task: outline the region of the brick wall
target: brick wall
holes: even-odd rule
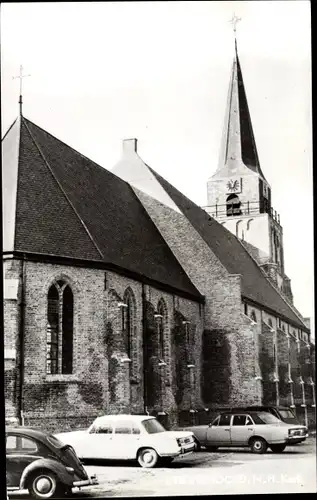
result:
[[[162,389],[162,397],[150,408],[154,413],[164,409],[169,416],[168,426],[177,424],[177,412],[183,408],[188,409],[188,399],[193,405],[199,398],[199,386],[196,379],[199,374],[199,363],[194,363],[198,370],[194,377],[186,378],[185,388],[186,396],[178,405],[174,399],[178,389],[174,369],[178,358],[175,354],[173,333],[176,311],[190,323],[189,327],[193,341],[193,353],[195,358],[201,347],[201,337],[203,318],[201,306],[194,302],[168,294],[111,272],[100,270],[31,262],[27,261],[26,266],[25,299],[25,366],[24,389],[24,415],[26,424],[58,430],[85,426],[99,414],[127,412],[144,413],[143,347],[156,342],[157,323],[154,316],[159,303],[165,307],[164,320],[164,359],[167,365],[158,369],[157,354],[155,364],[157,383]],[[73,354],[73,374],[46,374],[46,361],[47,293],[54,280],[63,280],[69,284],[74,295]],[[133,303],[132,333],[130,363],[128,359],[122,320],[122,309],[117,305],[127,299],[128,293]],[[14,411],[13,404],[17,396],[15,369],[15,361],[8,361],[6,367],[6,409],[7,417]],[[6,303],[6,329],[7,343],[12,343],[17,334],[18,303]],[[143,335],[143,300],[151,306],[151,315],[146,307],[145,330]],[[154,391],[156,397],[160,395],[159,391]],[[186,341],[183,335],[180,341]]]
[[[19,341],[19,335],[21,316],[21,288],[19,283],[18,290],[18,294],[16,299],[9,299],[5,298],[4,303],[4,352],[5,356],[4,365],[4,378],[5,406],[6,418],[14,417],[19,419],[19,401],[20,383],[19,368],[21,361]],[[21,262],[15,259],[3,261],[3,274],[5,279],[12,280],[16,280],[20,283],[22,268]]]
[[[203,405],[223,405],[225,383],[231,390],[225,392],[228,405],[237,404],[251,404],[259,399],[258,383],[255,379],[255,371],[254,367],[257,362],[255,358],[255,333],[249,319],[244,317],[241,311],[241,288],[240,275],[230,275],[183,214],[175,211],[140,191],[135,189],[137,195],[163,237],[186,272],[200,292],[205,295],[206,300],[204,313],[205,321],[205,330],[202,340],[202,350],[207,349],[212,352],[211,344],[221,335],[223,370],[215,370],[213,366],[215,356],[206,360],[206,356],[203,356],[203,372],[200,377],[203,396]],[[208,392],[207,385],[213,388]],[[230,377],[224,382],[225,375]]]

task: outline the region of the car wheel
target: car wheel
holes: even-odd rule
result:
[[[201,445],[199,441],[198,442],[197,438],[194,438],[195,447],[195,451],[201,451]]]
[[[270,447],[273,453],[281,453],[285,450],[286,446],[286,444],[274,444],[276,445],[271,445]]]
[[[139,451],[138,454],[137,458],[139,465],[144,468],[154,468],[157,463],[159,458],[157,453],[154,449],[150,448],[144,448]]]
[[[30,495],[37,500],[54,498],[62,492],[61,484],[58,481],[54,473],[44,471],[36,474],[31,477],[28,488]]]
[[[216,452],[218,449],[218,447],[216,446],[206,446],[207,451],[214,452]]]
[[[260,438],[254,438],[250,443],[251,451],[254,453],[262,454],[266,452],[268,446],[265,440],[264,439],[259,437]]]

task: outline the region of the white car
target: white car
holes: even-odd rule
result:
[[[96,418],[92,425],[86,430],[55,434],[55,436],[65,443],[71,445],[75,450],[78,457],[82,459],[116,459],[120,460],[127,459],[136,459],[142,467],[150,468],[155,466],[158,462],[169,463],[177,456],[195,451],[194,433],[190,431],[166,431],[155,417],[143,415],[119,415],[109,415]]]

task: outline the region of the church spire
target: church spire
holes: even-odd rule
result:
[[[230,21],[233,25],[235,48],[230,81],[226,113],[218,168],[217,173],[226,169],[228,174],[235,173],[239,167],[245,166],[254,172],[258,173],[264,178],[261,169],[254,137],[252,124],[247,100],[238,53],[236,31],[236,23],[241,20],[234,15]]]

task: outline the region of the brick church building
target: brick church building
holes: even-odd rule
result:
[[[208,205],[203,208],[197,206],[146,164],[137,153],[137,139],[124,140],[121,159],[111,172],[96,164],[20,114],[2,140],[4,301],[5,406],[6,418],[16,417],[21,423],[56,430],[65,430],[85,426],[99,414],[125,412],[156,414],[169,427],[208,420],[218,408],[256,404],[290,405],[304,423],[312,423],[315,417],[314,364],[315,347],[310,338],[309,322],[293,306],[290,282],[284,271],[282,224],[271,204],[271,189],[260,167],[237,50],[234,55],[223,141],[218,169],[208,182]]]

